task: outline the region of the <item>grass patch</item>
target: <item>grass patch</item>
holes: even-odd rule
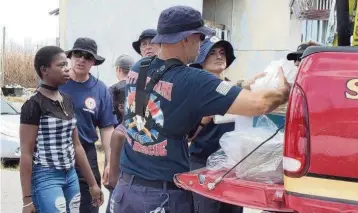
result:
[[[10,41],[10,43],[6,45],[6,51],[4,55],[4,85],[11,84],[16,84],[20,85],[24,87],[37,87],[37,76],[36,72],[34,68],[34,60],[35,52],[33,49],[25,48],[15,43]],[[29,45],[32,45],[30,40]],[[39,46],[40,47],[43,45]]]

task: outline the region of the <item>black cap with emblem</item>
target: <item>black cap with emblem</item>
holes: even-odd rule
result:
[[[297,60],[302,56],[304,52],[310,45],[306,43],[302,43],[304,44],[299,45],[297,49],[297,51],[290,53],[287,55],[287,60],[293,60],[293,61]]]

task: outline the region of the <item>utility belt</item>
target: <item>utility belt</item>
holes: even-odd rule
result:
[[[123,172],[121,172],[121,178],[130,185],[138,185],[151,188],[167,190],[180,190],[174,183],[174,182],[163,181],[155,180],[147,180],[143,178],[133,175],[128,174]]]

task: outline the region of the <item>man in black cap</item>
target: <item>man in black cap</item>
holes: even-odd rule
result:
[[[118,213],[166,212],[177,213],[189,213],[193,211],[193,202],[191,193],[176,187],[173,181],[174,174],[190,171],[187,133],[204,117],[218,114],[223,115],[227,113],[232,114],[251,116],[268,113],[287,101],[289,92],[289,86],[281,70],[280,75],[280,86],[276,89],[270,89],[254,92],[237,87],[218,78],[212,74],[201,69],[185,66],[194,62],[199,52],[200,43],[205,37],[213,34],[212,30],[204,26],[204,21],[199,11],[187,6],[175,6],[162,11],[158,21],[158,34],[151,42],[161,44],[159,56],[143,58],[133,66],[127,78],[124,123],[126,137],[121,154],[120,162],[121,174],[112,197],[114,205],[113,212]]]
[[[96,128],[98,127],[100,131],[101,140],[105,154],[105,158],[109,160],[110,152],[110,140],[114,127],[117,123],[117,119],[113,113],[113,109],[112,98],[109,90],[104,83],[90,74],[90,69],[94,66],[102,64],[106,59],[97,54],[97,44],[93,39],[87,38],[78,38],[75,42],[73,48],[67,52],[67,57],[71,59],[71,66],[70,75],[71,79],[64,85],[60,87],[61,91],[71,96],[74,105],[80,140],[85,151],[98,185],[101,186],[101,177],[98,165],[96,148],[94,143],[99,139],[97,133]],[[98,213],[99,209],[92,206],[92,199],[90,195],[88,186],[79,172],[76,172],[79,178],[81,195],[80,213]],[[106,166],[104,173],[108,173],[109,167]]]
[[[158,44],[155,44],[151,42],[153,38],[157,35],[157,30],[153,29],[147,29],[142,32],[137,41],[133,42],[132,45],[135,51],[143,57],[147,57],[157,55],[159,51],[160,47]]]
[[[292,61],[294,61],[294,64],[297,68],[300,64],[301,58],[304,52],[308,47],[313,46],[319,46],[319,44],[311,41],[308,42],[300,44],[295,52],[292,52],[287,55],[287,60]]]
[[[121,113],[117,113],[118,108],[118,104],[124,104],[124,102],[118,103],[115,103],[114,99],[118,100],[122,100],[124,101],[123,98],[117,98],[122,95],[119,93],[124,93],[124,92],[126,81],[127,76],[130,70],[134,63],[134,59],[131,56],[124,54],[120,56],[116,60],[115,64],[116,70],[116,76],[119,82],[115,84],[110,87],[110,90],[113,98],[114,110],[118,120],[118,124],[121,123],[122,118],[118,117]]]

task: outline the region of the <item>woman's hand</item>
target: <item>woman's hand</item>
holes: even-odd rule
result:
[[[36,213],[36,210],[31,198],[24,198],[23,202],[23,206],[22,213]]]
[[[97,184],[95,185],[90,187],[89,190],[92,197],[92,204],[94,207],[98,207],[102,205],[104,201],[104,198],[103,193],[100,188],[99,188]]]

